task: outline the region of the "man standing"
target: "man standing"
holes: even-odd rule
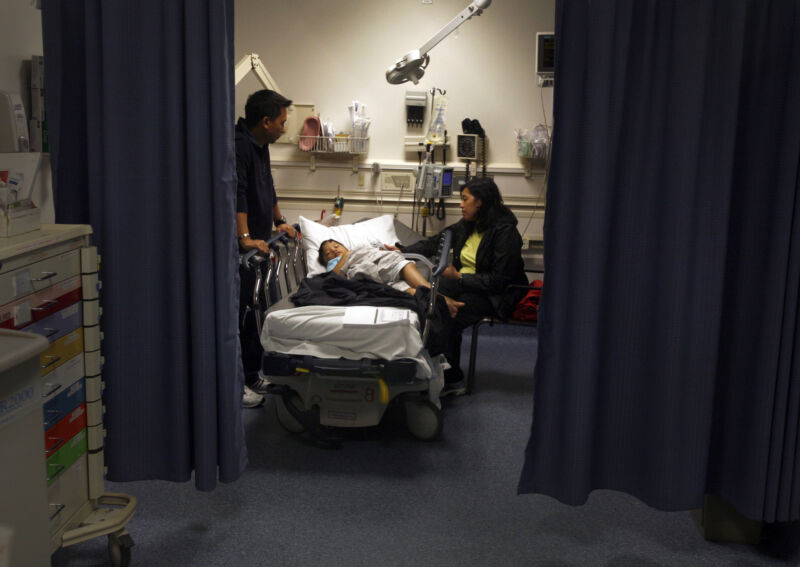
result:
[[[285,131],[288,108],[292,102],[276,92],[264,89],[251,94],[245,105],[245,117],[238,120],[235,132],[235,142],[238,180],[237,193],[236,225],[240,250],[245,252],[256,248],[267,256],[270,250],[265,241],[270,237],[273,227],[291,237],[295,237],[295,230],[281,214],[271,172],[269,148]],[[262,387],[258,374],[261,356],[260,337],[253,325],[244,325],[239,329],[245,378],[243,407],[259,407],[263,402],[263,394],[253,390]],[[240,298],[240,322],[248,295],[253,292],[248,287],[247,278],[242,276],[242,288]]]

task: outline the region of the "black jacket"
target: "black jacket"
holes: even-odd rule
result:
[[[459,289],[463,291],[488,295],[495,309],[495,315],[504,318],[509,317],[520,295],[520,292],[508,292],[507,287],[510,284],[528,285],[521,254],[522,246],[522,239],[516,227],[517,219],[511,211],[505,208],[503,212],[495,222],[485,231],[477,251],[475,274],[463,274],[459,282]],[[453,264],[459,271],[462,267],[461,252],[466,241],[473,231],[475,225],[463,219],[445,229],[453,231]],[[436,254],[439,241],[439,234],[408,246],[399,246],[403,252],[416,253],[431,257]]]

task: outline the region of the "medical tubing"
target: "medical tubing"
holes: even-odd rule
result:
[[[482,137],[483,142],[481,145],[481,150],[482,172],[482,177],[485,178],[487,173],[486,154],[486,148],[485,137]]]
[[[444,198],[440,198],[437,204],[434,209],[435,213],[435,217],[439,220],[444,220],[446,216],[445,209],[445,203]]]

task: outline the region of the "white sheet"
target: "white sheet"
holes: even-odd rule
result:
[[[409,358],[417,361],[417,378],[431,378],[434,374],[430,357],[423,347],[417,314],[410,310],[391,307],[337,306],[305,306],[268,313],[262,329],[261,342],[265,350],[288,354],[308,355],[325,358],[343,358],[356,360],[364,358],[393,360],[400,358]]]

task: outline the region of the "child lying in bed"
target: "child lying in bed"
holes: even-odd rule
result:
[[[430,284],[417,269],[414,262],[405,258],[398,252],[365,246],[350,250],[336,240],[329,239],[322,242],[319,249],[319,262],[329,270],[349,279],[368,279],[389,285],[413,295],[420,286],[430,288]],[[459,309],[464,303],[445,297],[450,314],[454,317]]]

